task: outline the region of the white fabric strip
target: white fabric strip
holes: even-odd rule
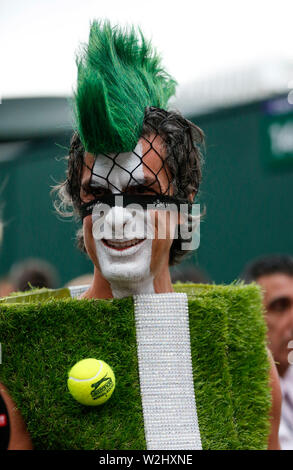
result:
[[[197,415],[193,381],[189,330],[188,301],[185,293],[169,293],[167,294],[150,294],[134,296],[139,373],[143,412],[146,442],[148,450],[198,450],[202,449]]]
[[[91,286],[89,285],[83,285],[81,286],[69,286],[70,294],[72,298],[74,298],[78,297],[86,291]]]

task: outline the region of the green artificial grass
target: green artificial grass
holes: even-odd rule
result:
[[[0,304],[0,340],[2,344],[2,364],[0,368],[0,379],[7,387],[24,417],[36,449],[146,449],[139,384],[134,314],[132,298],[117,300],[52,299],[47,301],[18,304]],[[175,290],[189,293],[189,305],[192,359],[196,402],[203,449],[263,449],[267,447],[269,427],[270,392],[268,382],[269,363],[265,346],[266,331],[262,314],[260,290],[254,285],[247,286],[239,285],[224,286],[186,285],[175,284]],[[67,372],[76,362],[89,356],[105,360],[113,368],[116,378],[116,388],[110,400],[104,406],[92,408],[85,407],[74,401],[67,390]]]
[[[135,330],[132,299],[125,299],[118,301],[93,301],[73,300],[53,300],[43,303],[1,305],[0,324],[3,363],[0,367],[1,380],[8,388],[22,414],[30,432],[36,449],[138,449],[145,448],[144,432],[139,387],[136,353]],[[67,373],[77,361],[89,357],[100,358],[111,365],[116,375],[116,388],[111,398],[105,405],[98,407],[86,407],[76,402],[67,391]]]
[[[175,289],[180,292],[185,291],[189,296],[190,329],[193,371],[197,409],[203,448],[210,449],[266,449],[268,444],[269,426],[269,413],[271,405],[271,397],[269,385],[269,363],[266,345],[266,328],[262,311],[262,301],[260,288],[253,284],[249,285],[237,284],[225,286],[175,284]]]
[[[271,392],[268,382],[270,365],[267,350],[265,346],[267,330],[264,319],[260,289],[261,288],[251,285],[244,288],[236,287],[225,292],[228,297],[227,304],[228,330],[229,330],[228,345],[229,368],[232,379],[232,400],[234,412],[234,419],[239,441],[238,447],[252,449],[267,448],[267,443],[270,427],[268,417],[271,405]],[[237,390],[243,390],[240,395]]]

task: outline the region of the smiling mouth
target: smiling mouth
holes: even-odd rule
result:
[[[108,247],[115,250],[119,251],[126,250],[134,246],[141,244],[145,239],[136,239],[136,238],[131,240],[125,241],[118,241],[114,240],[102,239],[103,244]]]

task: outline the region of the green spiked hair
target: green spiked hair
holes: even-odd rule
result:
[[[175,92],[176,82],[162,69],[160,57],[153,49],[150,42],[146,41],[141,31],[137,33],[134,27],[129,28],[124,30],[118,26],[112,27],[108,21],[94,21],[91,25],[88,45],[84,47],[77,58],[78,74],[77,89],[74,96],[77,125],[77,129],[85,150],[94,154],[126,152],[134,149],[141,134],[142,130],[145,108],[150,106],[165,108],[169,99]]]

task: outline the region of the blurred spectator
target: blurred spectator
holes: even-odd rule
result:
[[[13,265],[10,271],[10,278],[11,282],[15,287],[15,291],[23,291],[30,290],[31,287],[36,287],[40,288],[44,287],[51,288],[56,288],[59,283],[59,277],[55,268],[51,264],[44,260],[36,258],[29,258],[25,260]]]
[[[241,277],[246,282],[256,281],[262,287],[264,294],[264,304],[268,329],[269,346],[272,352],[279,373],[283,399],[282,404],[282,412],[279,436],[282,449],[287,450],[293,450],[293,365],[289,363],[289,342],[293,340],[293,257],[286,255],[270,255],[258,259],[248,264],[245,269]]]
[[[13,292],[15,291],[15,287],[11,282],[9,278],[9,277],[5,276],[7,277],[2,277],[0,280],[0,298],[8,296]]]
[[[211,283],[211,281],[206,273],[201,269],[197,267],[193,266],[189,266],[185,268],[183,267],[176,267],[171,269],[171,275],[172,283],[180,282],[183,283],[200,283],[207,284]]]
[[[15,290],[14,286],[10,280],[8,276],[5,276],[0,279],[0,298],[8,296],[9,294]],[[3,223],[1,219],[0,220],[0,247],[2,243],[3,233]]]

